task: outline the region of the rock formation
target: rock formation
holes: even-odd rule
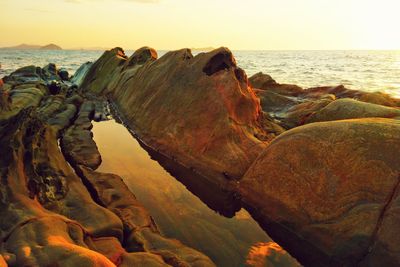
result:
[[[81,86],[84,92],[108,97],[123,120],[145,143],[185,166],[205,174],[215,184],[234,192],[268,233],[304,264],[310,266],[375,266],[380,261],[386,266],[397,266],[400,262],[398,255],[400,241],[396,234],[399,222],[397,202],[400,170],[399,153],[399,113],[400,101],[382,93],[371,93],[348,89],[343,86],[323,87],[304,89],[296,85],[280,84],[268,75],[259,73],[247,80],[245,72],[238,67],[230,51],[222,48],[193,57],[188,49],[170,52],[159,59],[153,49],[144,46],[128,58],[120,47],[107,51],[90,69]]]
[[[310,122],[335,120],[355,118],[378,117],[392,118],[397,116],[400,105],[400,100],[380,92],[368,92],[348,89],[341,85],[331,87],[329,86],[304,89],[296,85],[284,84],[279,84],[268,75],[260,72],[249,78],[249,82],[260,99],[263,110],[279,121],[281,126],[287,129],[293,128]],[[385,107],[390,107],[396,109],[390,109]]]
[[[78,69],[75,73],[70,79],[71,82],[79,87],[82,84],[83,80],[92,64],[92,62],[86,62],[78,68]]]
[[[222,188],[232,196],[235,208],[227,209],[232,214],[242,203],[274,239],[306,266],[398,266],[400,262],[399,213],[400,151],[400,100],[381,93],[371,93],[348,89],[343,86],[304,89],[296,85],[280,84],[267,74],[258,73],[248,80],[245,72],[238,67],[232,54],[226,47],[193,56],[188,49],[169,52],[159,59],[154,49],[143,47],[128,58],[120,47],[107,51],[96,62],[84,64],[70,80],[68,74],[51,63],[44,68],[32,66],[24,67],[5,77],[0,85],[0,165],[0,232],[2,239],[0,250],[0,265],[19,266],[77,265],[96,266],[214,266],[209,258],[177,241],[163,237],[149,213],[128,189],[119,176],[95,171],[101,162],[101,156],[91,135],[92,120],[102,120],[109,117],[103,103],[107,99],[117,114],[144,143],[162,155],[201,175],[210,187]],[[257,244],[249,254],[249,262],[255,261],[263,254],[273,254],[278,262],[291,261],[276,244]]]
[[[206,53],[202,53],[194,57],[188,49],[170,52],[159,59],[153,49],[145,47],[137,51],[129,58],[118,48],[108,51],[91,67],[81,87],[86,92],[108,95],[126,122],[144,142],[188,167],[209,175],[216,184],[225,184],[226,180],[239,179],[270,140],[282,131],[261,109],[258,99],[248,85],[247,77],[244,71],[237,67],[234,57],[228,49],[222,48]]]
[[[254,209],[256,215],[265,226],[274,229],[276,240],[289,240],[289,251],[298,256],[307,266],[377,266],[395,266],[399,264],[400,238],[395,233],[399,228],[399,220],[400,144],[400,120],[374,118],[370,119],[346,120],[315,123],[293,129],[276,138],[250,168],[240,183],[239,189],[244,203]]]
[[[173,266],[215,266],[209,258],[197,251],[187,247],[178,241],[165,238],[161,235],[149,214],[124,184],[121,178],[115,175],[99,173],[94,171],[102,160],[90,133],[92,119],[96,112],[101,112],[101,104],[71,88],[71,83],[61,81],[55,65],[50,64],[44,68],[31,66],[20,69],[5,78],[1,89],[0,136],[0,170],[1,174],[0,199],[0,233],[2,241],[0,248],[0,266]]]

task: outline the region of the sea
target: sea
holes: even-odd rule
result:
[[[245,70],[249,77],[259,71],[271,75],[278,83],[285,83],[296,84],[304,88],[323,86],[345,85],[347,88],[368,91],[378,91],[387,93],[400,99],[400,50],[373,50],[313,51],[232,51],[240,68]],[[94,61],[100,57],[104,51],[96,50],[72,50],[50,51],[26,50],[0,50],[0,78],[21,67],[29,65],[44,66],[50,62],[67,69],[72,74],[84,63],[88,61]],[[168,51],[158,51],[159,58]],[[127,55],[131,55],[135,51],[125,51]],[[194,55],[200,52],[193,52]]]

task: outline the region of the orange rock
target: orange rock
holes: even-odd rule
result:
[[[148,253],[140,256],[134,255],[126,256],[124,260],[121,258],[124,253],[122,247],[118,248],[119,244],[117,239],[108,239],[116,245],[107,244],[107,238],[97,239],[97,243],[102,254],[106,256],[115,263],[118,261],[131,262],[145,262],[149,260],[151,264],[158,264],[160,261],[153,257],[158,254],[163,261],[169,264],[172,262],[178,263],[170,265],[177,266],[214,266],[211,260],[203,254],[195,250],[184,245],[177,240],[169,239],[161,236],[153,219],[142,205],[130,191],[121,178],[116,175],[96,172],[84,166],[78,166],[82,176],[87,179],[86,184],[90,186],[97,199],[106,207],[119,216],[123,223],[125,236],[124,241],[124,245],[127,251],[142,251]],[[150,255],[147,260],[144,256]]]
[[[385,118],[400,118],[400,109],[396,108],[388,107],[380,105],[368,103],[346,98],[343,98],[332,102],[320,109],[315,111],[315,112],[306,118],[305,122],[309,123],[313,122],[324,121],[328,121],[349,119],[364,118],[376,117]]]
[[[311,88],[304,90],[301,96],[305,97],[309,97],[318,98],[323,95],[329,94],[333,94],[338,98],[351,98],[356,99],[360,101],[392,107],[400,107],[400,99],[393,98],[387,94],[380,92],[368,92],[364,91],[347,89],[342,85],[338,86],[327,86],[321,87]]]
[[[93,66],[82,87],[85,91],[98,92],[109,95],[117,107],[125,122],[150,146],[183,164],[211,177],[217,183],[226,184],[226,178],[239,179],[258,155],[260,151],[275,134],[267,129],[272,123],[268,127],[264,124],[259,100],[249,86],[245,72],[237,67],[232,53],[226,48],[220,48],[208,53],[201,53],[194,58],[188,49],[169,52],[159,59],[155,60],[155,54],[148,48],[138,50],[129,61],[120,56],[121,50],[116,49],[106,52]],[[109,74],[102,74],[105,69]],[[141,60],[131,60],[134,58],[141,58]]]
[[[78,168],[82,163],[88,174],[96,173],[90,168],[97,168],[100,156],[92,139],[91,126],[91,118],[94,112],[93,103],[84,99],[73,91],[61,90],[59,94],[51,95],[45,84],[41,83],[24,82],[32,72],[40,74],[42,69],[32,66],[21,70],[18,75],[12,75],[6,89],[12,97],[8,110],[0,111],[0,172],[2,176],[0,183],[0,234],[2,241],[0,248],[0,266],[72,266],[167,266],[166,261],[178,263],[182,266],[215,266],[207,256],[176,241],[162,237],[149,214],[128,189],[120,177],[109,174],[93,174],[91,184],[83,171]],[[63,135],[69,142],[59,142],[63,146],[66,158],[62,153],[58,141]],[[148,238],[139,234],[149,229]],[[128,239],[136,234],[140,235],[140,239]],[[152,250],[144,252],[144,244]],[[123,245],[130,249],[135,252],[128,253]],[[142,246],[141,253],[134,253]]]
[[[400,221],[399,211],[400,207],[399,195],[400,171],[400,121],[388,119],[360,119],[315,123],[296,128],[286,132],[275,139],[250,168],[241,181],[239,189],[245,203],[252,209],[254,214],[276,240],[282,241],[292,254],[298,256],[305,265],[353,266],[361,263],[366,265],[398,266],[400,262],[400,237],[396,234],[399,229]]]
[[[266,266],[277,267],[283,266],[290,267],[297,267],[302,266],[276,243],[272,242],[268,242],[266,243],[257,243],[252,246],[249,251],[246,261],[246,266],[257,267],[262,267]]]
[[[288,96],[297,96],[303,92],[302,88],[296,85],[290,84],[280,84],[275,81],[270,75],[259,72],[249,78],[249,82],[252,87],[270,92],[273,92],[281,95]]]
[[[121,259],[122,255],[126,253],[125,249],[123,248],[118,239],[117,239],[113,237],[104,237],[100,238],[97,238],[93,239],[94,249],[95,250],[106,257],[117,266],[121,263]]]
[[[7,267],[8,265],[4,259],[2,255],[0,255],[0,267]]]
[[[8,251],[14,253],[16,256],[15,266],[49,266],[56,265],[61,263],[65,266],[111,266],[116,266],[104,256],[94,251],[90,239],[79,224],[67,220],[59,216],[48,216],[45,217],[33,219],[18,227],[13,231],[6,241],[4,247]]]

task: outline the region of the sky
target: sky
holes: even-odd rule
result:
[[[330,50],[353,49],[400,49],[400,0],[201,0],[18,0],[0,0],[0,47],[17,45],[22,43],[44,45],[50,43],[58,44],[65,49],[98,47],[107,48],[118,46],[128,49],[136,49],[143,46],[150,46],[157,49],[170,49],[226,46],[233,50]]]

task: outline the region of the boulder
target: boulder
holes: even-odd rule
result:
[[[43,73],[42,68],[31,65],[32,66],[28,66],[17,69],[16,71],[12,73],[8,76],[5,76],[3,79],[5,83],[11,83],[9,82],[18,83],[36,83],[43,82],[44,76],[43,78]]]
[[[270,75],[262,73],[263,72],[258,72],[249,78],[249,83],[255,88],[257,88],[262,89],[272,85],[276,85],[277,83]]]
[[[341,85],[338,86],[328,86],[311,88],[304,90],[300,96],[307,98],[319,98],[324,95],[328,94],[332,94],[336,96],[336,98],[352,98],[361,101],[381,105],[392,107],[400,107],[400,99],[396,99],[389,95],[381,92],[369,92],[349,89]]]
[[[377,104],[392,107],[400,107],[400,99],[394,98],[387,94],[380,92],[374,92],[372,93],[365,93],[358,97],[358,100],[361,101],[369,103]]]
[[[302,88],[296,85],[288,84],[280,84],[275,81],[270,75],[259,72],[249,78],[249,82],[252,87],[255,88],[268,91],[287,96],[297,96],[303,92]]]
[[[85,63],[79,67],[72,77],[71,77],[70,81],[74,84],[79,87],[83,81],[86,75],[93,63],[91,62],[87,62]]]
[[[58,76],[62,79],[60,80],[67,81],[69,80],[69,75],[68,71],[64,68],[62,68],[57,71]]]
[[[60,80],[60,77],[58,75],[58,71],[57,67],[54,63],[50,63],[44,67],[43,68],[43,74],[46,79],[51,81],[52,80]]]
[[[313,98],[317,99],[327,94],[335,95],[336,98],[355,98],[359,96],[364,92],[360,91],[354,90],[349,89],[342,85],[337,85],[339,86],[325,86],[309,88],[307,89],[302,92],[302,96],[308,98]]]
[[[9,102],[11,102],[10,109],[18,112],[19,111],[24,108],[30,107],[34,107],[38,106],[43,98],[47,92],[47,88],[42,86],[28,84],[28,87],[18,86],[14,87],[13,89],[9,91]]]
[[[294,98],[289,97],[281,94],[266,90],[254,89],[256,95],[260,98],[263,111],[271,113],[283,113],[289,109],[291,107],[299,103],[300,101]]]
[[[327,97],[322,97],[321,99],[311,100],[307,100],[298,104],[291,106],[287,111],[282,114],[282,125],[288,129],[296,127],[304,124],[310,121],[310,116],[311,116],[325,107],[334,101],[335,97],[332,95],[327,95]]]
[[[306,123],[323,121],[342,120],[346,119],[365,118],[371,117],[394,118],[400,118],[400,109],[388,107],[380,105],[368,103],[346,98],[344,98],[334,101],[333,101],[321,109],[317,110],[312,114],[305,119]]]
[[[370,92],[348,89],[342,85],[336,86],[326,86],[303,89],[295,85],[277,83],[270,75],[260,72],[249,78],[249,81],[260,100],[263,111],[268,112],[273,118],[277,119],[280,126],[287,129],[293,128],[310,122],[343,119],[371,117],[392,117],[394,109],[389,110],[382,106],[400,108],[400,100],[380,92]],[[377,112],[379,105],[381,111]],[[325,118],[321,118],[328,116],[332,119]],[[375,104],[377,105],[370,105],[365,103]],[[316,117],[322,116],[320,119]]]
[[[271,143],[251,166],[241,181],[238,189],[242,197],[242,201],[251,209],[253,214],[273,238],[279,242],[305,265],[316,266],[398,266],[400,262],[400,239],[397,234],[400,223],[400,197],[399,192],[400,176],[400,121],[391,119],[373,119],[347,120],[315,123],[295,128],[282,134]]]
[[[148,47],[143,47],[139,49],[130,57],[129,58],[125,64],[125,67],[129,67],[137,65],[142,65],[147,62],[156,60],[158,57],[158,55],[155,49]]]

